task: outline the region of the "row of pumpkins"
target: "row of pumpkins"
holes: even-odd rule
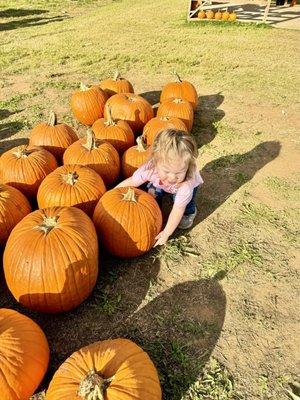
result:
[[[122,257],[135,257],[149,250],[161,228],[162,216],[156,201],[148,193],[136,188],[112,188],[119,178],[121,166],[123,177],[131,176],[134,171],[147,160],[154,137],[161,129],[172,128],[191,131],[194,113],[198,100],[196,90],[190,82],[179,80],[166,85],[162,90],[161,101],[156,118],[152,107],[144,98],[133,93],[132,84],[117,76],[90,88],[83,86],[72,94],[71,107],[77,120],[88,127],[86,137],[79,139],[73,129],[65,124],[57,124],[56,115],[51,112],[48,123],[41,123],[32,129],[28,146],[18,146],[4,153],[0,158],[0,247],[4,247],[3,266],[7,286],[18,302],[33,310],[49,313],[66,312],[76,307],[87,298],[94,288],[98,274],[98,240],[114,255]],[[98,399],[133,400],[161,400],[161,391],[158,376],[154,366],[147,354],[134,343],[125,338],[94,343],[76,352],[67,359],[54,375],[46,394],[46,400]],[[40,383],[48,366],[49,350],[45,335],[33,321],[14,310],[0,309],[0,386],[1,400],[28,400]],[[31,212],[36,200],[39,208]],[[136,147],[133,141],[139,134]]]
[[[204,10],[200,10],[197,14],[197,18],[199,19],[203,19],[224,21],[228,21],[232,22],[237,20],[237,15],[234,11],[232,12],[231,13],[226,10],[227,11],[221,12],[219,9],[215,14],[213,10],[209,10],[205,11]]]

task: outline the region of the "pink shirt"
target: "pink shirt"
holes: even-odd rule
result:
[[[171,185],[166,185],[161,182],[157,174],[157,172],[151,161],[143,165],[135,171],[132,177],[135,186],[139,186],[148,181],[152,183],[154,187],[162,189],[168,193],[175,194],[174,202],[177,206],[182,207],[186,206],[192,199],[193,193],[194,188],[198,186],[203,184],[203,180],[198,170],[197,170],[192,178],[179,184]]]

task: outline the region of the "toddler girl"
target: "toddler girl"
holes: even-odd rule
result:
[[[203,181],[196,166],[196,159],[198,155],[198,151],[195,142],[191,136],[185,132],[178,130],[168,129],[161,132],[156,136],[152,146],[152,151],[150,159],[147,163],[143,165],[129,178],[121,182],[117,187],[131,186],[136,187],[148,182],[147,188],[149,193],[161,204],[162,197],[166,193],[171,193],[173,196],[173,206],[165,227],[157,236],[155,246],[165,244],[177,227],[184,229],[191,227],[197,212],[195,201],[196,191]]]

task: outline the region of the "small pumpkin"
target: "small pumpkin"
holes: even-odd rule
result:
[[[41,123],[35,126],[32,130],[30,134],[30,140],[29,144],[32,146],[39,146],[44,148],[53,154],[60,163],[62,159],[63,154],[67,147],[77,140],[79,140],[75,132],[71,127],[64,123],[58,124],[57,121],[57,117],[55,113],[51,110],[49,117],[48,123]]]
[[[222,14],[220,10],[218,10],[215,14],[214,18],[217,20],[221,20],[222,18]]]
[[[229,13],[226,9],[226,11],[222,13],[222,19],[223,21],[227,21],[229,17]]]
[[[154,244],[155,238],[161,230],[162,222],[161,210],[153,197],[145,191],[136,188],[126,187],[122,187],[112,189],[104,194],[98,203],[94,211],[93,220],[100,238],[104,245],[111,254],[120,257],[136,257],[150,250]]]
[[[214,12],[212,10],[208,10],[207,12],[206,10],[206,18],[209,19],[209,20],[214,18]]]
[[[63,159],[64,164],[74,164],[83,165],[89,167],[98,173],[101,177],[106,185],[110,186],[114,184],[118,178],[120,173],[120,158],[118,152],[109,142],[98,139],[95,138],[95,135],[91,129],[88,129],[86,133],[86,137],[81,139],[74,143],[65,151]]]
[[[121,163],[122,167],[122,174],[124,178],[128,178],[141,166],[148,161],[151,153],[151,147],[146,144],[141,136],[136,139],[137,144],[124,152]]]
[[[20,191],[15,188],[8,185],[0,184],[0,246],[4,245],[11,231],[18,222],[31,212],[31,207],[27,199]]]
[[[198,103],[198,97],[197,92],[193,84],[187,81],[181,79],[179,75],[175,71],[175,75],[177,78],[177,82],[171,82],[164,86],[161,93],[160,100],[161,103],[171,98],[180,98],[189,101],[192,105],[194,111],[196,110]]]
[[[95,138],[105,140],[113,145],[121,156],[124,152],[126,150],[134,145],[134,135],[132,130],[126,121],[114,119],[111,114],[111,108],[112,107],[108,106],[108,110],[106,118],[99,119],[93,124],[92,129],[95,134]]]
[[[143,139],[147,144],[148,145],[152,145],[156,135],[161,131],[167,129],[176,129],[188,132],[185,124],[181,119],[173,117],[162,116],[160,117],[156,117],[151,119],[145,126],[143,130],[143,136],[142,134]]]
[[[228,20],[231,22],[233,22],[237,20],[237,15],[234,11],[230,13],[229,14]]]
[[[105,118],[108,118],[108,112],[109,105],[111,108],[111,114],[114,119],[124,120],[129,124],[135,134],[136,133],[141,132],[144,126],[154,115],[153,109],[149,102],[142,97],[135,94],[130,93],[122,94],[116,94],[109,98],[105,106],[104,115]]]
[[[9,289],[16,300],[25,306],[33,310],[49,313],[56,313],[68,311],[76,307],[87,298],[93,289],[96,282],[98,271],[98,241],[94,226],[90,218],[80,209],[73,207],[53,207],[34,211],[27,215],[15,227],[10,234],[4,251],[3,264],[5,278]]]
[[[92,217],[96,204],[106,191],[105,185],[101,177],[93,170],[85,166],[77,165],[63,165],[48,175],[44,180],[40,186],[37,195],[37,200],[39,208],[44,208],[58,206],[74,206],[81,209],[88,215]]]
[[[48,151],[40,147],[21,145],[4,152],[0,159],[0,181],[3,183],[14,187],[21,191],[27,198],[31,199],[35,198],[39,187],[43,179],[51,172],[57,168],[57,162],[54,156]]]
[[[73,353],[59,368],[54,375],[46,394],[46,400],[86,399],[127,400],[161,400],[162,396],[158,374],[149,356],[140,347],[130,340],[119,338],[117,339],[111,339],[93,343]]]
[[[74,115],[77,120],[81,123],[87,125],[91,125],[98,119],[103,117],[104,107],[107,97],[106,93],[98,86],[93,86],[89,88],[85,85],[81,83],[80,88],[73,93],[71,97],[71,108]]]
[[[113,79],[106,79],[101,81],[99,85],[101,89],[105,91],[107,95],[107,99],[108,98],[115,94],[120,93],[134,93],[134,90],[132,84],[127,80],[121,77],[119,71],[116,71],[115,75]]]
[[[0,310],[0,353],[1,357],[0,370],[0,387],[1,399],[6,400],[27,400],[35,392],[42,380],[46,372],[49,361],[49,346],[45,335],[40,327],[32,320],[26,316],[14,310],[2,308]]]
[[[192,105],[187,100],[180,98],[172,98],[166,100],[158,106],[157,115],[159,117],[165,116],[170,117],[175,117],[181,119],[185,124],[188,132],[192,131],[194,115]]]
[[[204,10],[200,10],[197,15],[198,19],[205,19],[206,18],[206,14]]]

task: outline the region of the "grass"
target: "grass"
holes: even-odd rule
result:
[[[169,240],[165,246],[161,246],[153,257],[153,261],[158,260],[163,261],[167,263],[176,263],[189,256],[199,256],[199,251],[196,244],[192,242],[191,236],[187,235],[182,235],[178,237]]]

